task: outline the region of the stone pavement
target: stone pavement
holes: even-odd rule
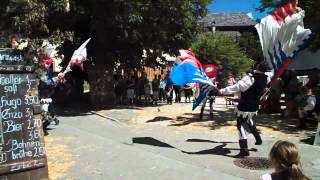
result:
[[[219,99],[215,105],[215,115],[213,120],[206,118],[199,123],[198,111],[191,112],[191,104],[164,105],[157,107],[131,107],[100,111],[98,114],[120,120],[115,122],[81,109],[66,111],[61,111],[61,124],[53,128],[46,140],[49,165],[49,171],[51,179],[258,179],[263,174],[273,170],[250,170],[237,167],[233,162],[235,158],[231,157],[238,153],[237,135],[232,111],[232,107],[226,108],[223,99]],[[274,142],[280,139],[286,139],[296,143],[300,150],[305,173],[314,179],[320,179],[320,148],[306,144],[310,141],[314,131],[312,127],[305,131],[297,131],[294,126],[295,120],[284,120],[279,116],[261,116],[258,123],[261,130],[264,142],[263,146],[254,146],[252,136],[248,139],[253,150],[250,156],[261,157],[267,157],[270,148]]]

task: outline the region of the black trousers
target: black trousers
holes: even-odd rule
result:
[[[200,115],[200,119],[204,118],[203,117],[203,115],[206,105],[206,104],[208,100],[209,99],[209,103],[210,111],[209,112],[210,116],[213,116],[213,104],[215,99],[214,98],[207,98],[203,103],[201,108]]]
[[[261,141],[261,138],[259,133],[256,127],[255,120],[254,122],[253,117],[240,115],[237,119],[237,127],[240,141],[241,140],[246,140],[248,132],[251,132],[257,141]]]

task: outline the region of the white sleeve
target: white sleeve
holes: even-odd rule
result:
[[[235,92],[244,92],[250,88],[253,84],[254,82],[254,78],[250,77],[252,76],[247,75],[244,77],[235,84],[236,85],[229,86],[225,88],[220,90],[221,94],[225,95],[237,93]]]
[[[314,96],[310,96],[309,98],[308,96],[307,103],[307,104],[304,108],[305,111],[311,111],[315,108],[316,102],[316,98]]]
[[[272,180],[272,178],[270,174],[266,174],[262,176],[261,176],[260,180]]]
[[[272,72],[265,72],[264,74],[268,76],[267,82],[269,82],[267,83],[271,82],[272,78],[274,75],[274,70],[270,71]]]

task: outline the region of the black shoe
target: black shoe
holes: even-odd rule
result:
[[[257,132],[253,133],[255,140],[255,145],[262,145],[263,142],[262,141],[260,134],[256,131]]]
[[[247,139],[241,139],[243,140],[239,140],[240,152],[237,156],[241,157],[245,157],[250,155],[250,153],[248,149]]]
[[[261,137],[260,139],[256,139],[255,145],[262,145],[263,141],[262,143]]]
[[[238,157],[242,158],[240,157],[246,157],[250,156],[250,153],[248,149],[246,150],[240,150],[240,153],[236,156]]]
[[[59,125],[59,121],[60,123],[59,119],[55,118],[54,121],[56,126]]]
[[[49,134],[47,130],[44,130],[44,136],[48,136]]]

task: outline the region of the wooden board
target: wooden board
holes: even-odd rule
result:
[[[0,130],[0,175],[20,171],[42,167],[46,166],[46,158],[44,146],[44,140],[43,136],[42,123],[40,118],[34,118],[34,106],[39,106],[38,89],[37,90],[38,82],[34,74],[0,74],[0,105],[1,109]]]

